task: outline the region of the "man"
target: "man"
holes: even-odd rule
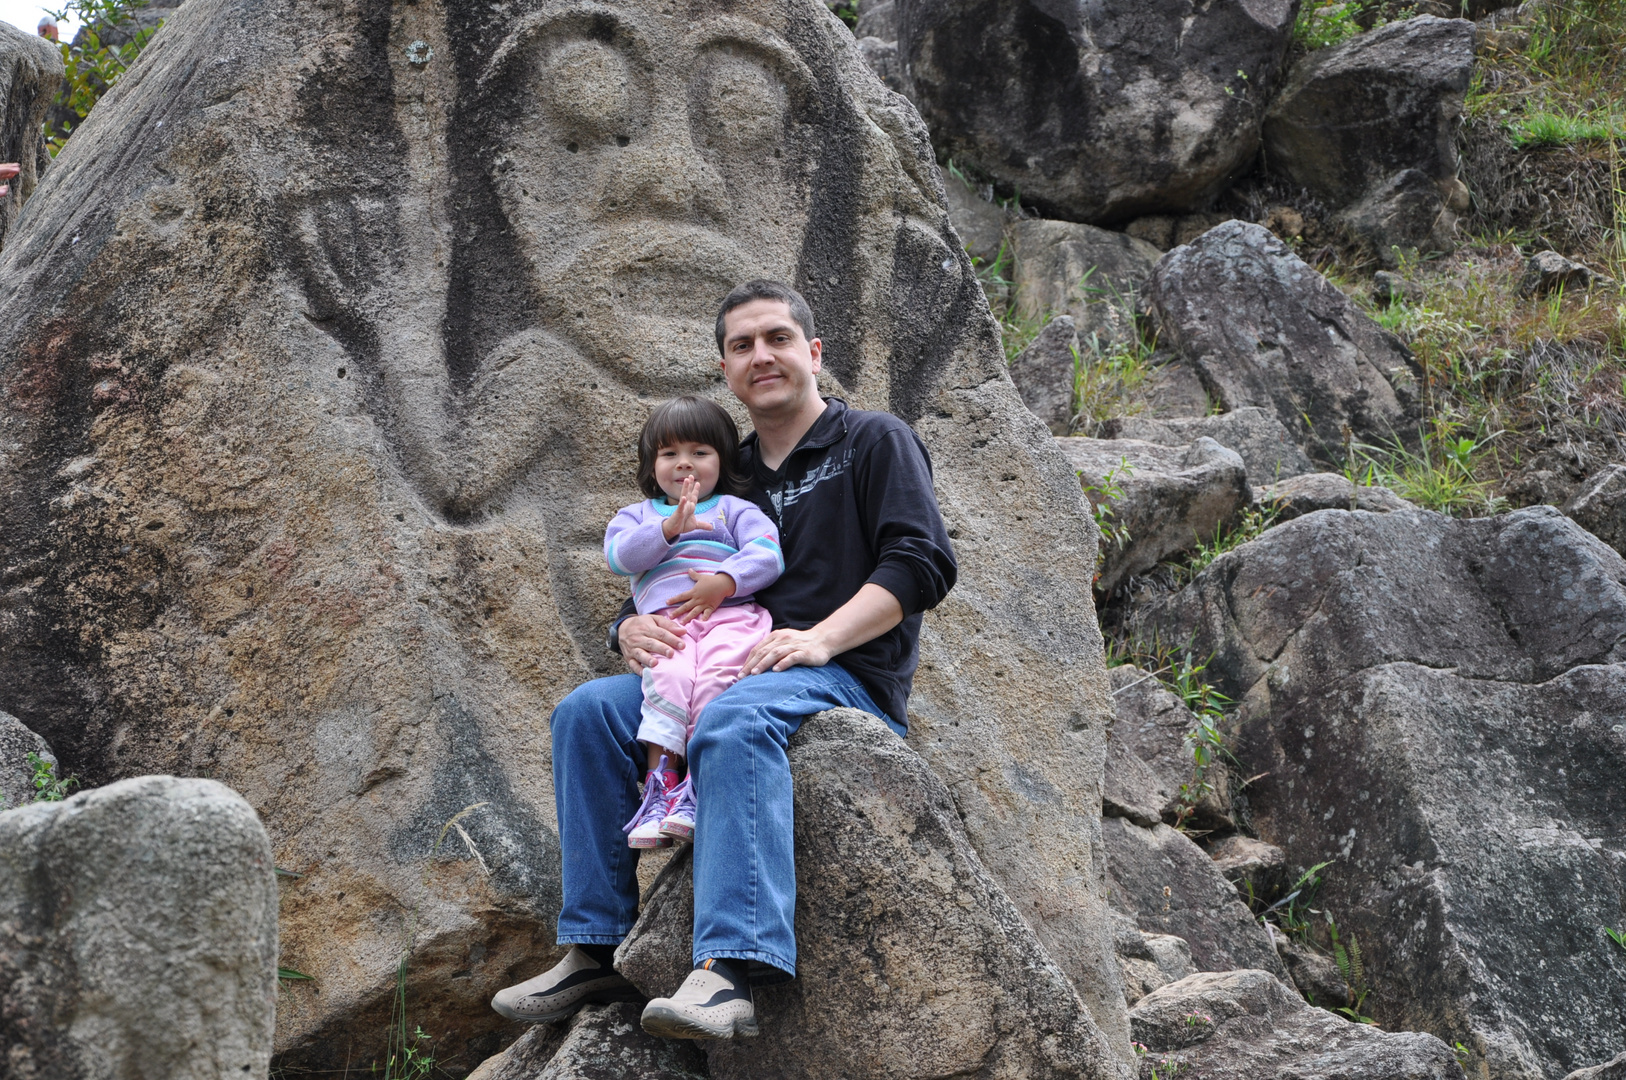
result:
[[[742,443],[742,463],[751,477],[751,498],[779,525],[786,572],[755,598],[773,615],[775,630],[750,652],[740,681],[705,707],[689,745],[691,775],[700,798],[694,841],[694,971],[672,997],[650,1000],[643,1014],[644,1029],[669,1038],[724,1038],[757,1033],[750,987],[795,977],[793,809],[786,744],[806,716],[843,705],[882,716],[901,737],[906,731],[906,700],[916,666],[921,613],[937,604],[953,585],[957,566],[934,498],[925,446],[906,424],[888,414],[853,410],[816,392],[822,350],[807,303],[794,289],[774,281],[750,281],[731,291],[718,314],[716,333],[727,384],[751,415],[755,431]],[[554,969],[495,995],[493,1008],[512,1019],[551,1022],[590,1001],[629,1000],[640,996],[611,966],[612,953],[637,916],[636,858],[620,828],[638,806],[637,780],[645,757],[636,737],[641,699],[639,672],[684,647],[684,626],[662,615],[628,616],[629,606],[611,637],[633,673],[592,681],[567,696],[551,717],[554,775],[562,851],[563,902],[557,939],[575,946]]]

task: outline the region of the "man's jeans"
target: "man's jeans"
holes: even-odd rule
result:
[[[698,813],[694,843],[694,963],[714,958],[756,960],[794,975],[796,958],[793,917],[795,897],[792,784],[785,747],[805,717],[835,707],[851,707],[882,715],[861,684],[838,664],[818,668],[800,667],[748,677],[724,692],[703,709],[688,747]],[[646,749],[636,741],[642,699],[639,677],[627,674],[593,680],[577,688],[558,705],[551,719],[553,766],[562,853],[563,906],[558,922],[558,943],[618,944],[630,930],[637,916],[636,851],[629,848],[622,827],[641,803],[637,788],[646,766]]]

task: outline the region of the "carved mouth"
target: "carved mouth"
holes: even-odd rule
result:
[[[721,300],[735,285],[754,276],[765,276],[769,272],[749,261],[733,242],[708,230],[689,228],[678,230],[660,228],[660,235],[639,237],[625,250],[609,280],[613,306],[658,316],[686,318],[711,323]]]

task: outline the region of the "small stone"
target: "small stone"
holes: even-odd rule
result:
[[[1386,306],[1405,301],[1410,299],[1414,291],[1413,287],[1399,274],[1386,270],[1379,270],[1374,275],[1372,293],[1373,299],[1378,303]]]
[[[1569,292],[1584,291],[1601,286],[1614,285],[1613,280],[1551,250],[1537,252],[1528,259],[1517,288],[1518,295],[1525,297],[1541,297],[1559,289]]]

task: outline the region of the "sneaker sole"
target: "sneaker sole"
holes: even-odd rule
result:
[[[692,842],[694,830],[692,826],[672,825],[670,826],[663,824],[661,828],[662,835],[681,842]]]
[[[670,847],[672,843],[671,837],[662,836],[654,838],[643,838],[629,839],[628,844],[629,848],[643,850]]]
[[[703,1040],[756,1037],[760,1032],[754,1018],[741,1018],[723,1024],[712,1026],[667,1006],[651,1005],[644,1010],[640,1021],[645,1032],[662,1038]]]
[[[490,1003],[494,1011],[509,1020],[526,1023],[551,1023],[571,1016],[587,1004],[601,1004],[623,1002],[637,1002],[645,1000],[635,987],[630,986],[591,992],[556,1010],[545,1014],[522,1013],[494,999]]]

